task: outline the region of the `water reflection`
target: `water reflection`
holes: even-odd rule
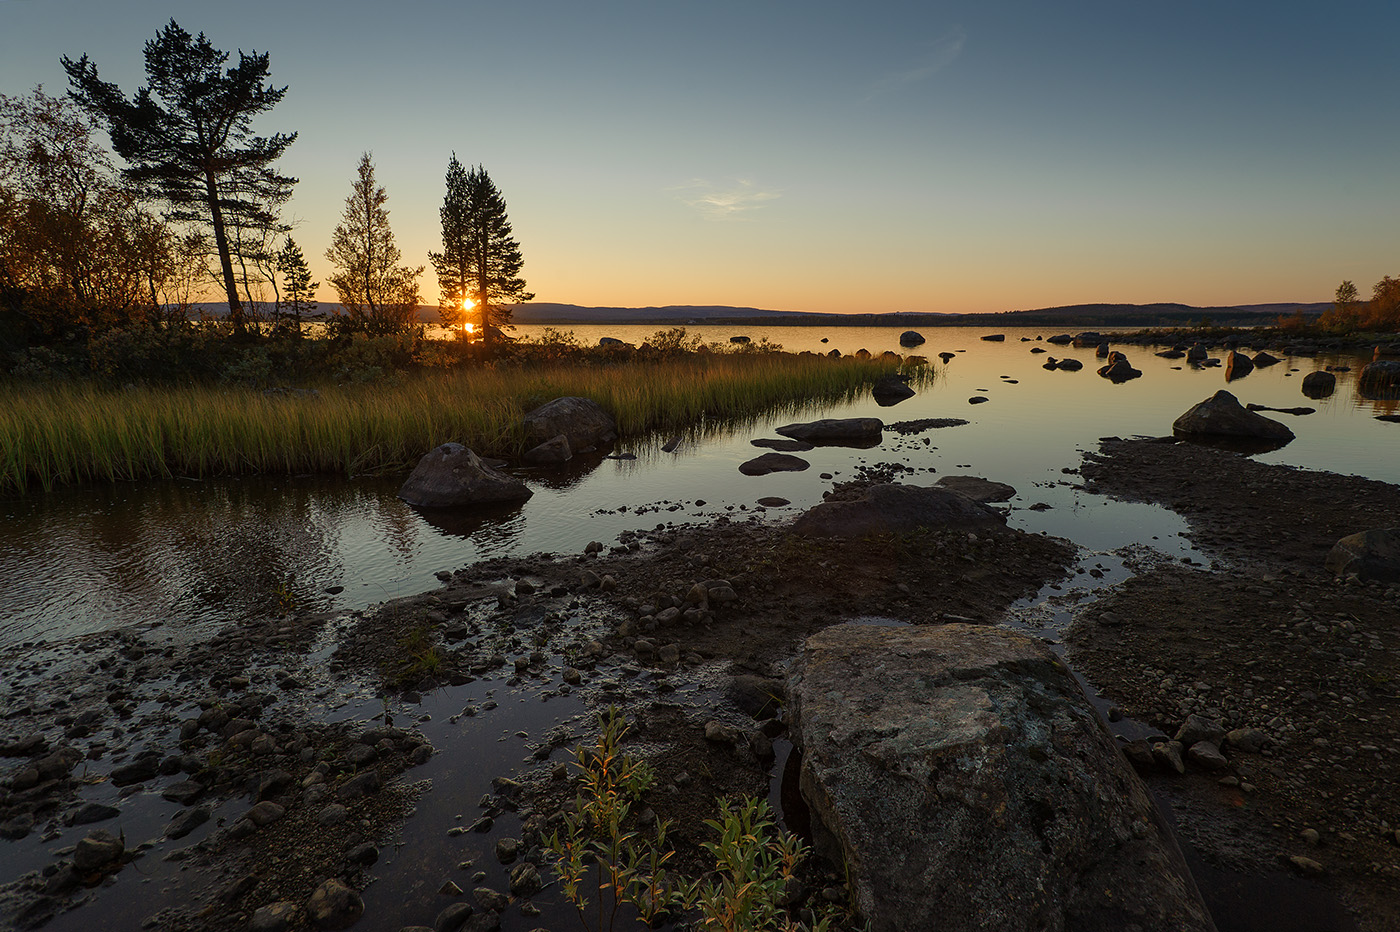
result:
[[[610,540],[623,531],[751,513],[757,499],[777,496],[793,502],[786,515],[820,501],[823,492],[869,465],[896,462],[910,470],[904,480],[927,485],[948,472],[976,474],[1015,486],[1011,521],[1016,527],[1064,536],[1099,550],[1134,544],[1179,551],[1184,524],[1163,509],[1107,501],[1080,489],[1073,469],[1101,436],[1168,435],[1175,417],[1220,388],[1224,368],[1178,369],[1141,346],[1127,350],[1144,377],[1117,385],[1094,375],[1096,347],[1052,347],[1057,356],[1086,363],[1082,372],[1042,370],[1045,331],[1008,331],[1005,343],[981,341],[979,330],[927,328],[923,350],[934,372],[893,415],[867,394],[846,401],[789,405],[766,416],[697,424],[684,431],[673,453],[663,451],[669,435],[625,438],[610,453],[581,455],[562,468],[521,470],[536,495],[517,507],[458,516],[421,513],[395,498],[400,479],[262,478],[200,482],[168,481],[72,489],[0,503],[0,643],[60,638],[125,625],[162,621],[177,635],[192,636],[202,625],[283,607],[352,609],[436,586],[434,573],[493,556],[540,551],[578,553],[589,540]],[[1400,482],[1395,426],[1373,419],[1397,411],[1397,400],[1364,398],[1355,391],[1360,359],[1335,355],[1291,358],[1234,384],[1242,402],[1289,409],[1300,402],[1302,374],[1331,366],[1337,378],[1337,393],[1316,403],[1316,413],[1289,423],[1298,437],[1285,448],[1255,454],[1262,460]],[[971,423],[904,437],[888,432],[877,450],[824,446],[803,454],[813,467],[804,472],[745,478],[736,467],[754,455],[750,441],[793,421],[872,416],[893,420],[964,417]],[[745,327],[741,332],[798,350],[898,350],[899,328]],[[655,326],[576,327],[584,343],[605,335],[641,343]],[[706,341],[726,343],[736,328],[699,327]],[[989,401],[969,408],[974,391]]]

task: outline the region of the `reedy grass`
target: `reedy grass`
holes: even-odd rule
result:
[[[521,415],[555,396],[589,396],[616,417],[621,436],[634,438],[651,431],[675,431],[717,421],[748,418],[808,401],[847,399],[880,375],[894,370],[893,361],[766,353],[749,355],[694,354],[661,360],[613,365],[561,364],[526,367],[477,367],[413,373],[375,384],[322,387],[317,393],[265,393],[246,388],[202,386],[107,389],[86,382],[0,385],[0,493],[10,494],[95,481],[111,482],[177,476],[197,478],[246,474],[373,473],[405,468],[429,449],[451,440],[481,451],[511,456],[522,452]]]

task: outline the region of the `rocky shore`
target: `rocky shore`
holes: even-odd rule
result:
[[[367,907],[375,876],[425,796],[465,792],[421,777],[446,750],[427,731],[498,715],[495,690],[624,710],[633,725],[626,746],[654,764],[658,778],[636,813],[639,827],[669,820],[677,867],[695,874],[710,866],[703,845],[720,796],[767,796],[777,767],[790,826],[804,830],[794,768],[788,766],[788,666],[810,636],[839,622],[885,625],[997,624],[1013,603],[1065,578],[1077,555],[1068,542],[1007,529],[996,520],[934,530],[902,529],[863,536],[807,536],[768,522],[720,518],[709,524],[628,533],[574,555],[503,559],[443,570],[441,588],[349,617],[286,611],[188,644],[157,627],[88,638],[74,654],[19,644],[0,657],[12,673],[0,689],[0,854],[27,868],[0,887],[0,925],[72,927],[101,912],[108,928],[181,929],[531,929],[572,918],[551,887],[545,841],[569,810],[578,788],[567,750],[591,724],[517,736],[529,761],[479,774],[488,790],[452,802],[459,816],[429,828],[441,845],[416,856],[428,891],[419,899]],[[1362,930],[1400,926],[1400,816],[1392,792],[1400,765],[1399,594],[1391,587],[1337,582],[1322,566],[1332,542],[1400,511],[1400,490],[1384,483],[1290,470],[1192,444],[1109,441],[1080,470],[1090,490],[1168,505],[1190,519],[1196,546],[1216,557],[1216,568],[1157,563],[1078,612],[1068,640],[1070,663],[1146,735],[1134,763],[1201,859],[1236,871],[1280,873],[1337,892]],[[852,904],[841,866],[814,859],[786,901],[794,916],[819,904]],[[827,505],[846,513],[886,479],[873,469],[863,481],[832,487]],[[1182,729],[1194,715],[1221,760],[1192,757]],[[424,713],[425,697],[467,696],[447,723]],[[141,875],[157,877],[169,896],[142,895]],[[485,853],[468,858],[457,844],[474,837]],[[1170,760],[1171,741],[1181,738],[1182,773]]]

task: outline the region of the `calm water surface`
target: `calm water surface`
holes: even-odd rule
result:
[[[866,464],[897,461],[917,470],[903,481],[930,484],[944,474],[973,474],[1012,484],[1020,494],[1011,502],[1013,526],[1068,537],[1095,552],[1141,543],[1175,556],[1189,551],[1180,518],[1155,506],[1119,503],[1077,490],[1073,470],[1101,436],[1166,435],[1175,416],[1225,385],[1223,369],[1177,369],[1145,348],[1124,349],[1144,377],[1118,386],[1096,376],[1094,351],[1037,343],[1052,330],[1007,330],[1005,343],[985,342],[986,328],[928,328],[920,352],[934,361],[935,378],[917,397],[887,409],[868,399],[777,413],[756,422],[686,439],[674,455],[660,452],[661,437],[634,438],[618,446],[636,460],[586,459],[559,471],[523,471],[535,494],[526,504],[446,521],[419,513],[394,497],[401,478],[348,480],[319,477],[150,482],[71,489],[0,502],[0,644],[49,641],[122,626],[159,623],[182,636],[196,636],[207,626],[265,610],[284,597],[330,609],[352,609],[437,586],[433,573],[503,554],[580,551],[591,539],[610,543],[620,531],[763,511],[757,498],[784,497],[793,504],[766,512],[773,520],[791,516],[820,500],[822,491]],[[1364,359],[1290,358],[1229,385],[1242,402],[1317,408],[1306,417],[1275,414],[1299,435],[1291,444],[1259,459],[1400,482],[1400,425],[1374,420],[1397,405],[1358,398],[1353,382]],[[876,450],[820,448],[803,455],[813,466],[804,472],[745,478],[736,466],[761,452],[749,443],[794,420],[871,415],[891,421],[960,416],[972,423],[904,437],[889,432]],[[689,331],[723,344],[736,333],[777,343],[789,350],[899,352],[899,328],[730,327],[696,326]],[[1300,394],[1302,375],[1328,365],[1346,365],[1334,396],[1314,402]],[[653,325],[564,327],[590,345],[603,335],[639,343],[659,329]],[[1045,371],[1036,346],[1086,362],[1081,372]],[[521,335],[537,336],[543,327],[521,327]],[[957,353],[946,365],[935,356],[944,351]]]

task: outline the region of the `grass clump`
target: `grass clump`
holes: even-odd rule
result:
[[[714,869],[699,879],[685,881],[668,866],[675,852],[666,843],[667,822],[657,819],[654,838],[626,826],[630,812],[656,778],[649,764],[619,751],[628,726],[615,706],[600,716],[601,731],[594,746],[581,746],[576,753],[581,785],[574,812],[565,816],[563,832],[555,832],[547,842],[556,857],[555,870],[566,898],[575,906],[584,928],[612,932],[623,907],[628,906],[649,926],[688,911],[699,912],[693,928],[724,932],[827,932],[840,913],[831,903],[823,906],[809,927],[788,912],[786,895],[809,849],[796,837],[778,830],[767,802],[750,798],[721,802],[719,818],[704,822],[718,837],[701,845],[714,860]],[[597,891],[597,901],[591,903],[586,892],[591,884]]]
[[[510,456],[523,452],[522,415],[541,403],[567,394],[591,398],[613,414],[624,437],[747,418],[813,401],[846,399],[895,366],[888,360],[833,359],[778,353],[720,355],[697,353],[658,361],[632,360],[608,366],[564,362],[526,367],[486,366],[417,370],[380,383],[330,385],[313,390],[220,385],[104,387],[95,383],[11,381],[0,387],[0,494],[89,482],[171,477],[320,473],[351,475],[399,470],[442,442],[457,441],[480,451]]]

